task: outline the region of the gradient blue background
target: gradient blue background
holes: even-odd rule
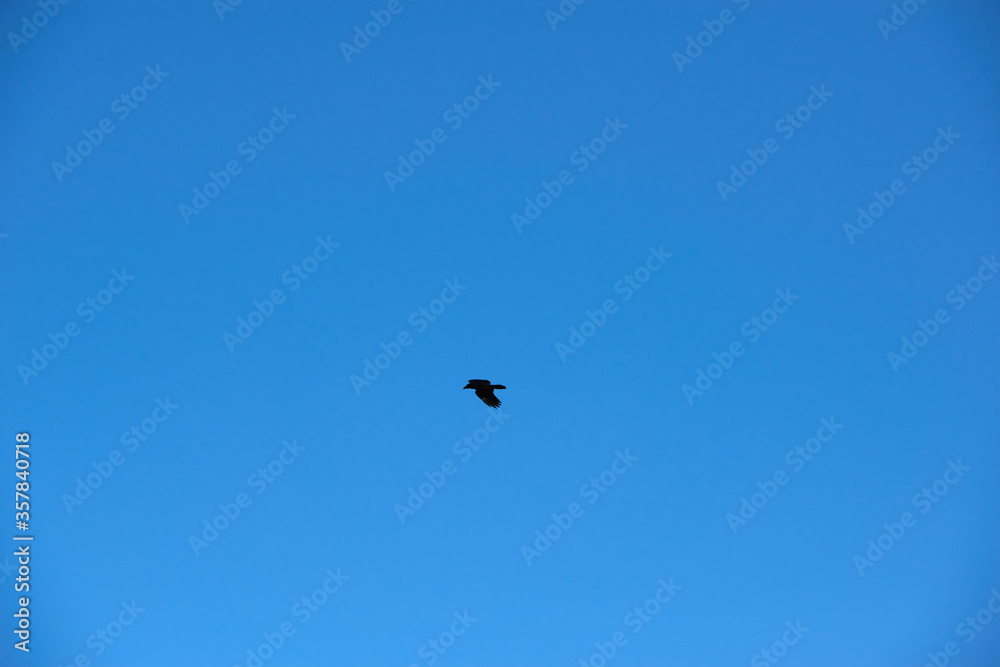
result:
[[[997,465],[1000,281],[991,282],[898,374],[885,359],[987,257],[998,251],[999,11],[994,3],[929,1],[886,42],[875,25],[893,11],[889,2],[787,3],[585,3],[553,32],[544,15],[558,3],[411,3],[348,65],[339,48],[384,2],[284,3],[247,0],[220,21],[209,0],[181,3],[69,3],[18,52],[0,45],[0,183],[3,350],[1,498],[13,493],[13,433],[32,433],[32,653],[12,650],[13,582],[2,573],[2,665],[66,665],[82,652],[96,665],[243,665],[264,634],[291,620],[297,632],[265,665],[426,665],[418,649],[465,609],[477,620],[436,665],[578,665],[620,629],[630,638],[609,665],[744,665],[797,620],[810,629],[781,665],[921,665],[949,641],[959,641],[958,665],[993,666],[1000,655],[1000,618],[967,645],[954,629],[1000,586]],[[962,138],[854,245],[841,226],[900,174],[901,165],[950,125]],[[696,374],[787,286],[801,299],[692,407],[680,391]],[[735,536],[724,518],[832,415],[845,429]],[[534,224],[517,233],[509,218],[617,115],[630,127]],[[852,560],[958,457],[972,470],[862,578]],[[639,461],[540,558],[527,567],[520,550],[626,447]],[[287,107],[297,118],[188,226],[177,211],[269,119],[273,107]],[[489,73],[502,86],[393,193],[382,176]],[[166,396],[181,407],[72,515],[60,499]],[[359,397],[348,381],[444,287],[456,276],[468,289]],[[483,424],[490,411],[462,386],[472,376],[500,382],[508,421],[468,463],[459,463],[451,445]],[[773,135],[782,148],[726,203],[714,188],[734,164]],[[50,167],[82,133],[110,115],[117,129],[61,183]],[[231,355],[221,336],[275,287],[288,301]],[[239,492],[249,490],[254,503],[196,558],[187,539]],[[447,458],[459,471],[403,526],[392,508]],[[608,297],[621,309],[564,364],[553,347]],[[16,369],[71,319],[83,330],[27,387]],[[640,634],[629,633],[622,618],[669,577],[684,588]],[[726,7],[737,19],[681,74],[670,57]],[[338,567],[351,578],[307,624],[297,624],[291,606]],[[782,140],[773,125],[823,83],[835,94],[791,140]],[[627,303],[612,287],[660,244],[674,257]],[[132,599],[147,610],[98,658],[86,640]],[[307,449],[261,496],[246,479],[293,438]],[[89,325],[75,311],[124,265],[136,280]],[[170,76],[124,121],[108,106],[157,64]],[[341,247],[294,293],[280,275],[311,252],[320,234]],[[0,10],[5,35],[39,7],[19,0]],[[0,516],[13,534],[13,507],[4,504]]]

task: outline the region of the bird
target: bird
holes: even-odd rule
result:
[[[491,384],[490,381],[481,379],[470,379],[464,389],[474,389],[477,396],[488,406],[492,408],[500,408],[501,402],[494,394],[494,389],[506,389],[505,385],[495,384]]]

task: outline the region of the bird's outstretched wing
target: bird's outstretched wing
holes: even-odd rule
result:
[[[495,395],[492,387],[488,385],[484,387],[476,388],[475,393],[486,405],[492,408],[500,408],[501,402]],[[496,388],[502,388],[504,387],[498,386]]]

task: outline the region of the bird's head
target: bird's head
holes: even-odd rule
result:
[[[470,383],[469,383],[462,389],[465,389],[474,388],[472,384]]]

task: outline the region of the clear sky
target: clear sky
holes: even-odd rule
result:
[[[0,665],[400,665],[810,665],[993,665],[1000,653],[998,414],[1000,67],[1000,11],[989,1],[778,3],[756,0],[668,3],[263,2],[99,3],[15,0],[0,9],[0,234],[2,285],[2,512]],[[30,534],[30,655],[15,649],[15,534]],[[14,434],[30,431],[30,530],[14,528]],[[505,384],[498,413],[461,388],[472,377]]]

